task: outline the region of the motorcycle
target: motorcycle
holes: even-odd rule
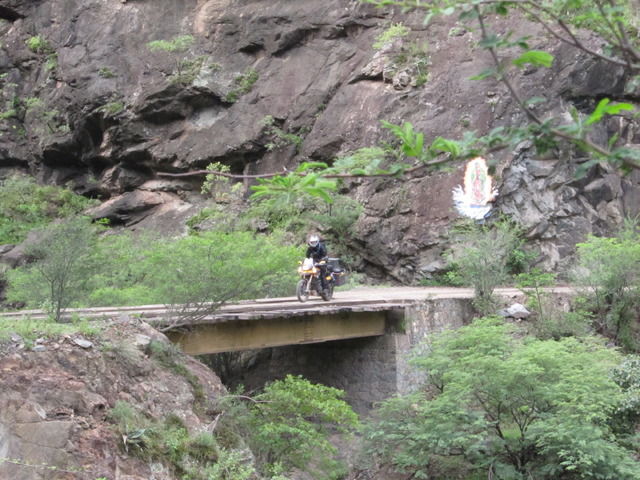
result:
[[[333,296],[334,285],[338,286],[344,284],[344,273],[341,269],[330,264],[327,266],[326,273],[327,288],[323,291],[320,278],[321,270],[320,266],[327,264],[324,260],[318,263],[314,263],[313,259],[307,258],[303,262],[299,262],[298,273],[301,278],[297,285],[296,291],[298,300],[303,303],[306,302],[311,294],[319,295],[326,301],[330,301]]]

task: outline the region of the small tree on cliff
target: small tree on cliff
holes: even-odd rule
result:
[[[188,35],[174,37],[170,40],[159,40],[148,43],[149,49],[153,52],[161,52],[170,57],[175,65],[175,72],[170,78],[170,83],[177,83],[183,85],[190,85],[194,81],[203,62],[204,58],[199,58],[193,61],[188,61],[184,59],[184,54],[190,50],[195,43],[195,37]]]
[[[495,287],[506,283],[510,277],[508,270],[508,262],[513,252],[525,242],[520,237],[521,232],[517,225],[513,225],[507,219],[496,221],[491,227],[487,225],[479,225],[474,222],[470,222],[461,227],[457,237],[453,253],[448,255],[448,259],[458,266],[456,273],[464,286],[471,286],[474,290],[474,306],[484,314],[495,313],[496,300],[493,293]]]
[[[66,308],[87,293],[86,286],[96,268],[96,256],[97,229],[87,218],[77,217],[51,224],[39,231],[37,239],[27,243],[24,252],[36,261],[31,265],[9,272],[10,287],[8,291],[8,299],[12,301],[26,300],[33,306],[41,306],[50,311],[53,318],[58,322]]]

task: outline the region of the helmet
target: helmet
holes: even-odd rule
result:
[[[309,240],[309,245],[312,247],[316,247],[319,243],[319,237],[316,235],[312,235]]]

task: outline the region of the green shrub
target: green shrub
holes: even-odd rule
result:
[[[57,53],[53,53],[49,55],[45,64],[45,71],[50,71],[55,69],[58,65]]]
[[[640,235],[636,231],[635,221],[627,221],[626,225],[617,238],[604,238],[589,236],[585,242],[577,245],[578,265],[574,280],[580,290],[585,307],[594,313],[593,319],[597,330],[631,351],[638,349],[638,340],[632,337],[630,329],[640,310]]]
[[[109,67],[103,67],[99,70],[98,75],[103,78],[112,78],[117,77],[117,73],[113,72]]]
[[[208,315],[228,301],[257,297],[280,282],[282,274],[295,271],[295,263],[300,254],[295,248],[283,246],[276,238],[265,236],[257,238],[250,232],[225,233],[219,232],[205,232],[197,236],[184,237],[178,240],[158,242],[148,256],[149,270],[145,280],[170,309],[170,317],[175,319],[187,317],[193,319]]]
[[[373,173],[386,160],[387,153],[383,148],[377,147],[370,147],[368,148],[361,148],[347,153],[339,157],[334,161],[333,168],[342,173],[348,173],[354,170],[362,170]]]
[[[46,320],[37,320],[27,317],[18,319],[4,318],[0,315],[0,343],[8,340],[12,334],[17,334],[22,338],[32,342],[39,338],[58,339],[61,335],[81,333],[81,326],[84,333],[88,331],[88,336],[99,335],[99,330],[94,323],[87,322],[82,325],[71,323],[60,324],[48,319]]]
[[[124,105],[122,102],[112,102],[106,104],[98,109],[110,115],[115,115],[124,109]]]
[[[10,109],[8,110],[0,113],[0,121],[6,120],[17,116],[17,111],[14,109]]]
[[[220,444],[227,443],[226,448],[236,450],[241,446],[241,439],[246,441],[257,461],[257,470],[266,476],[297,468],[322,478],[331,478],[332,473],[344,470],[344,466],[333,458],[336,451],[327,438],[330,427],[341,433],[353,432],[359,425],[357,416],[342,398],[345,392],[318,384],[314,385],[302,378],[289,375],[283,380],[279,380],[265,386],[263,393],[253,397],[255,401],[247,404],[244,396],[232,396],[221,400],[220,408],[227,412],[217,439]]]
[[[272,140],[266,144],[267,149],[271,150],[277,147],[281,147],[293,144],[297,145],[297,153],[300,153],[303,141],[303,138],[297,135],[290,133],[285,134],[282,129],[276,126],[273,117],[267,114],[260,123],[265,127],[265,135],[272,136]]]
[[[55,49],[46,38],[42,35],[38,35],[30,38],[27,42],[28,47],[32,52],[40,54],[51,54],[55,53]]]
[[[392,24],[386,29],[380,35],[376,37],[376,43],[373,44],[373,48],[376,50],[380,50],[384,48],[387,44],[395,40],[395,39],[404,37],[408,35],[410,31],[410,29],[404,26],[402,22],[396,24]]]
[[[226,102],[233,103],[239,99],[243,95],[248,93],[252,90],[253,86],[258,79],[259,75],[257,71],[251,68],[247,68],[244,73],[235,77],[234,81],[237,87],[229,92],[226,97]]]
[[[108,418],[125,431],[128,431],[131,427],[135,427],[136,424],[140,422],[140,415],[130,403],[123,400],[117,400],[113,408],[109,410]]]
[[[496,305],[493,295],[493,291],[496,286],[503,284],[510,279],[508,272],[507,263],[513,252],[522,245],[521,232],[520,228],[506,220],[500,219],[492,225],[480,225],[475,222],[468,222],[460,227],[454,243],[454,252],[447,255],[450,263],[456,263],[458,267],[456,275],[461,281],[463,285],[472,287],[475,293],[474,304],[483,314],[493,313]]]
[[[79,214],[91,206],[95,205],[96,201],[74,194],[70,184],[65,188],[54,186],[40,186],[31,178],[15,176],[3,181],[0,190],[0,244],[15,244],[20,243],[31,229],[46,225],[50,220],[65,218]]]
[[[87,282],[97,269],[98,263],[95,254],[95,245],[97,241],[97,231],[85,218],[73,218],[49,225],[40,230],[37,239],[25,245],[24,252],[35,260],[33,264],[13,270],[9,273],[9,288],[6,297],[11,301],[26,301],[29,306],[36,307],[45,302],[49,304],[52,317],[56,321],[60,321],[63,313],[75,301],[81,300],[88,292]]]
[[[248,67],[242,75],[238,76],[234,79],[235,83],[238,84],[238,91],[244,94],[249,93],[252,89],[255,82],[259,79],[259,75],[256,69],[249,68]]]
[[[183,59],[183,55],[191,49],[195,43],[195,38],[190,35],[172,37],[172,40],[163,40],[153,41],[147,44],[147,45],[152,52],[158,52],[163,53],[171,58],[175,67],[175,72],[169,77],[169,82],[186,86],[192,84],[197,76],[202,65],[207,57],[199,57],[193,61],[188,61]]]
[[[639,479],[640,465],[631,450],[618,442],[623,439],[610,425],[624,397],[621,388],[610,376],[611,369],[620,363],[620,354],[593,338],[539,341],[523,335],[513,324],[504,324],[502,319],[489,318],[475,321],[472,325],[431,337],[428,344],[416,350],[412,362],[421,372],[429,374],[427,385],[411,394],[386,401],[365,430],[369,455],[379,455],[403,471],[409,470],[415,477],[431,477],[431,459],[435,456],[463,458],[477,472],[497,478],[518,480],[564,478]]]

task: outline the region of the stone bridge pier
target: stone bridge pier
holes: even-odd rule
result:
[[[344,390],[347,402],[360,414],[366,414],[374,405],[397,393],[407,393],[418,386],[424,379],[423,374],[412,369],[407,360],[411,348],[424,342],[429,334],[447,329],[456,329],[471,322],[473,314],[471,299],[457,299],[424,300],[399,310],[387,311],[386,327],[384,335],[316,343],[284,346],[263,349],[252,359],[242,382],[247,389],[259,388],[267,382],[284,378],[287,374],[300,375],[314,383],[320,383]]]

